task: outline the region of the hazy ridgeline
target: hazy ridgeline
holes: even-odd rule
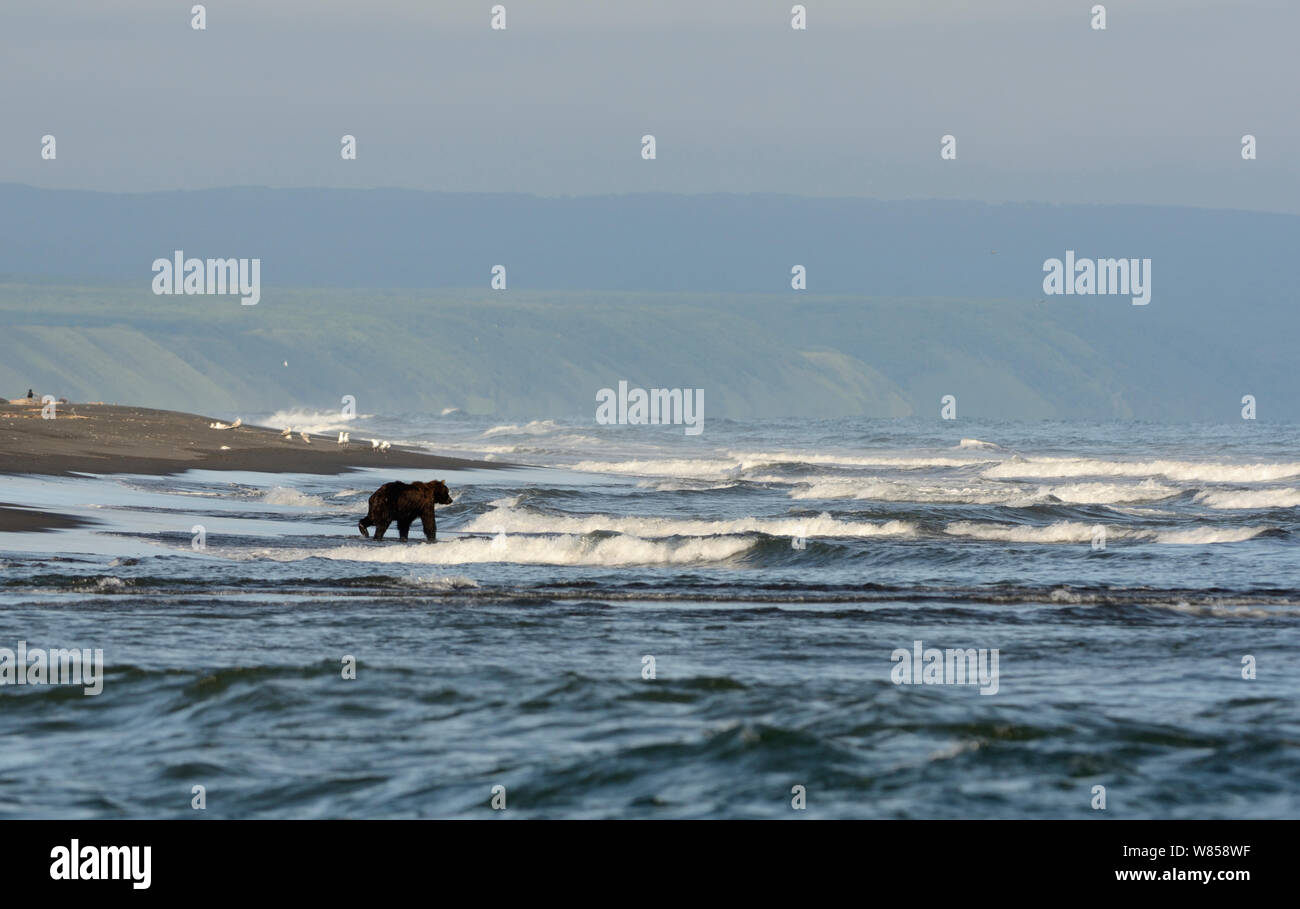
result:
[[[1283,267],[1300,234],[1296,216],[1173,208],[824,200],[777,196],[621,196],[574,198],[383,191],[246,189],[123,195],[3,187],[0,196],[11,216],[0,229],[0,327],[0,385],[9,396],[31,387],[69,397],[208,411],[267,411],[296,406],[334,408],[346,393],[366,412],[459,408],[529,418],[592,414],[597,390],[623,379],[644,386],[704,388],[707,418],[938,415],[941,395],[957,395],[959,417],[1238,421],[1243,394],[1257,397],[1259,419],[1300,419],[1294,368],[1296,275]],[[149,263],[178,249],[194,257],[261,257],[262,302],[246,308],[231,296],[154,296]],[[1152,259],[1152,303],[1136,307],[1124,296],[1044,296],[1042,263],[1069,250],[1091,257],[1146,257]],[[790,290],[790,267],[808,268],[808,291]],[[506,265],[508,290],[489,290],[490,268]]]

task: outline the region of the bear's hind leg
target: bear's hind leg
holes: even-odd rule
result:
[[[390,522],[385,521],[375,522],[375,540],[382,540]]]
[[[362,535],[367,538],[370,536],[367,528],[374,525],[374,523],[370,518],[368,514],[367,516],[362,518],[358,523],[359,528]]]

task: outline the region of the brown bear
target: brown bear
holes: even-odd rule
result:
[[[360,520],[358,525],[363,536],[369,538],[368,527],[375,526],[375,540],[381,540],[391,522],[396,521],[401,541],[406,541],[411,524],[419,516],[427,541],[436,541],[435,504],[447,505],[453,503],[444,481],[438,480],[432,482],[390,482],[383,485],[370,496],[368,515]]]

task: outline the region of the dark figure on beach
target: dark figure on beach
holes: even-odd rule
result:
[[[390,523],[396,521],[401,541],[406,541],[411,524],[416,518],[420,518],[426,539],[433,542],[436,538],[435,504],[449,505],[453,502],[444,481],[437,480],[432,482],[391,482],[383,485],[370,496],[368,515],[360,520],[358,525],[363,536],[369,537],[368,527],[375,526],[375,540],[381,540]]]
[[[27,398],[30,400],[34,398],[34,394],[33,390],[29,388],[29,390],[27,394]]]

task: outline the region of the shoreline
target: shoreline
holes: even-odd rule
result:
[[[93,526],[98,522],[64,513],[51,512],[0,502],[0,532],[39,533],[62,529],[71,529]]]
[[[370,467],[437,470],[510,468],[526,465],[434,455],[397,445],[384,452],[372,449],[366,441],[338,445],[336,438],[308,434],[309,443],[296,434],[286,440],[277,429],[250,425],[219,429],[210,428],[213,418],[181,412],[97,403],[58,404],[55,419],[42,419],[38,400],[0,403],[0,473],[64,476],[76,473],[170,475],[193,469],[278,473],[339,474]]]

